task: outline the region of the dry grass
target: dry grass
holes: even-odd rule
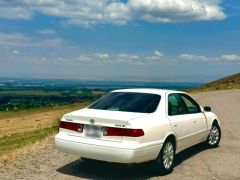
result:
[[[194,92],[192,93],[200,92],[204,92],[220,90],[227,90],[236,89],[240,89],[240,73],[232,75],[231,75],[215,81],[209,83],[202,86],[198,88],[195,88],[187,90],[189,92]]]
[[[90,102],[85,102],[83,103],[78,103],[50,108],[35,109],[31,110],[26,110],[15,112],[1,112],[0,115],[0,164],[4,164],[8,160],[10,156],[13,157],[22,152],[21,150],[26,148],[28,146],[33,146],[34,143],[40,142],[50,136],[57,132],[58,127],[58,123],[63,114],[86,107]]]
[[[105,95],[107,93],[103,91],[98,91],[94,90],[92,92],[93,95]]]
[[[16,161],[16,159],[23,156],[29,154],[27,153],[32,153],[38,151],[39,149],[46,148],[51,143],[52,143],[54,135],[50,135],[45,138],[37,141],[34,143],[29,144],[20,148],[15,149],[7,152],[8,153],[2,153],[0,157],[0,168],[10,164],[13,164],[20,163]]]
[[[9,152],[19,148],[21,148],[29,144],[32,144],[40,140],[45,138],[50,135],[55,134],[53,133],[57,132],[58,127],[59,126],[55,125],[51,127],[42,128],[34,131],[29,132],[25,132],[13,134],[8,136],[4,136],[0,138],[0,156],[1,156],[8,153]]]
[[[83,103],[78,103],[50,108],[45,108],[29,110],[25,110],[16,112],[0,112],[0,138],[4,136],[12,135],[13,134],[25,132],[30,132],[35,130],[52,126],[56,120],[61,118],[63,114],[79,109],[86,107],[89,103],[90,102],[85,102]]]

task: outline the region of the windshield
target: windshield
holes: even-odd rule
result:
[[[111,92],[104,96],[94,103],[87,108],[92,109],[108,110],[117,111],[134,112],[143,113],[151,113],[155,111],[160,101],[160,95],[143,93],[120,92],[119,92]]]

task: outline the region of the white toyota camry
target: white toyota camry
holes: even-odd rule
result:
[[[216,115],[212,113],[210,107],[206,107],[202,108],[193,98],[184,92],[168,90],[152,89],[124,89],[113,91],[104,96],[86,108],[69,113],[63,116],[60,122],[59,132],[55,137],[55,145],[59,150],[67,153],[74,154],[86,159],[92,159],[110,162],[127,163],[137,163],[154,160],[158,166],[164,173],[168,173],[172,171],[175,154],[189,147],[204,141],[210,147],[217,147],[221,137],[220,123]]]

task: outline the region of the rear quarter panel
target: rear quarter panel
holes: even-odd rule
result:
[[[140,118],[135,119],[128,121],[127,127],[132,128],[139,129],[143,129],[145,134],[143,137],[138,138],[137,142],[136,140],[137,139],[128,137],[124,137],[124,140],[133,142],[134,143],[142,144],[142,146],[151,146],[159,144],[163,144],[165,139],[167,135],[172,133],[172,128],[170,123],[166,116],[165,111],[165,95],[162,95],[161,100],[157,109],[155,112]]]
[[[144,136],[140,138],[136,141],[136,139],[134,138],[124,137],[124,140],[128,140],[128,141],[132,139],[133,143],[140,143],[145,144],[145,146],[160,144],[161,144],[164,142],[164,138],[167,133],[171,131],[171,127],[169,123],[166,119],[156,115],[157,114],[153,114],[153,115],[146,116],[146,117],[134,120],[129,121],[127,127],[137,129],[143,129],[144,131]]]

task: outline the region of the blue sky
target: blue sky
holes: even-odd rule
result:
[[[116,0],[12,0],[1,0],[0,8],[0,77],[60,78],[69,79],[76,79],[142,81],[160,81],[207,82],[231,74],[239,72],[240,68],[240,2],[236,0],[129,0],[122,1]]]

